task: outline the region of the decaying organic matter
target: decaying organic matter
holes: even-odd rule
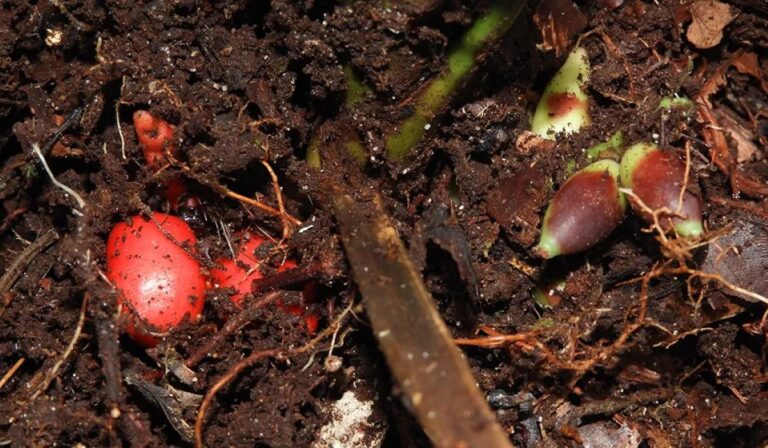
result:
[[[8,0],[0,6],[0,446],[197,446],[322,447],[344,442],[381,447],[471,446],[578,447],[582,446],[675,447],[763,446],[768,442],[766,240],[768,184],[768,12],[762,2],[744,0],[460,1],[204,1],[82,2]],[[170,214],[195,234],[194,246],[175,245],[207,280],[200,319],[174,321],[148,350],[125,335],[131,324],[107,263],[109,233],[117,224]],[[600,234],[564,256],[541,258],[539,249],[555,205],[596,162],[612,194],[611,215]],[[662,155],[640,178],[631,173],[616,187],[615,166],[639,141],[654,148],[648,154]],[[212,271],[243,273],[236,304],[229,289],[214,287]],[[268,242],[250,253],[265,264],[236,261],[245,234]],[[667,173],[663,200],[634,184]],[[691,212],[678,204],[697,198],[696,225],[674,229]],[[577,242],[580,224],[556,237],[562,247]],[[597,197],[577,190],[572,196],[593,207]],[[572,115],[554,127],[549,119],[570,111]],[[632,206],[619,214],[622,194]]]

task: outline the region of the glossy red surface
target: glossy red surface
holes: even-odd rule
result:
[[[251,293],[252,283],[256,280],[263,278],[262,262],[258,257],[261,246],[268,241],[260,237],[253,237],[240,246],[236,259],[224,258],[217,260],[222,269],[213,269],[210,274],[216,288],[234,288],[234,293],[230,296],[235,305],[242,306],[244,299]],[[306,306],[297,304],[285,305],[281,301],[277,304],[286,312],[297,317],[303,317],[307,330],[314,335],[319,325],[319,317],[313,313],[307,314]],[[304,287],[303,298],[304,303],[311,301],[315,293],[314,283],[310,282]],[[296,262],[287,258],[276,271],[281,272],[296,268]]]
[[[195,320],[202,314],[207,278],[201,273],[198,261],[190,254],[195,252],[196,237],[189,226],[181,219],[161,213],[153,213],[154,222],[141,216],[132,216],[130,223],[124,222],[114,226],[107,240],[107,275],[119,292],[119,300],[127,306],[144,325],[157,332],[166,332],[186,319]],[[128,331],[137,341],[145,345],[153,345],[150,338],[138,331],[134,325],[128,325]]]
[[[164,120],[154,117],[148,112],[140,110],[134,113],[133,117],[134,125],[137,135],[138,140],[141,146],[147,163],[150,168],[157,169],[161,167],[166,161],[165,153],[166,149],[173,151],[172,142],[173,134],[175,128]]]
[[[236,291],[231,297],[232,301],[240,307],[244,298],[251,293],[251,288],[252,282],[263,277],[263,271],[260,265],[263,262],[255,255],[259,249],[267,240],[260,237],[251,237],[249,240],[242,244],[237,253],[236,259],[224,258],[218,260],[217,264],[221,265],[223,269],[212,269],[211,276],[215,286],[223,288],[232,288]],[[293,260],[287,259],[277,270],[282,271],[295,268],[296,264]]]

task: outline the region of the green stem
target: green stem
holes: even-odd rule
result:
[[[605,151],[614,151],[616,156],[621,157],[621,150],[624,144],[624,137],[623,133],[620,129],[610,137],[607,141],[599,143],[586,150],[586,154],[588,161],[592,162],[597,160]]]
[[[438,77],[432,80],[421,92],[415,102],[415,109],[412,115],[400,124],[393,133],[388,136],[386,142],[387,155],[392,160],[399,160],[406,156],[419,141],[429,126],[430,122],[447,104],[456,90],[466,78],[475,66],[480,52],[489,42],[499,37],[510,27],[524,6],[524,2],[520,0],[500,1],[489,11],[484,16],[480,17],[464,35],[459,44],[448,56],[446,71]]]
[[[343,68],[344,73],[347,85],[347,89],[345,99],[345,104],[350,109],[361,103],[367,93],[371,91],[370,87],[364,84],[355,73],[351,65],[347,64]]]
[[[344,73],[347,85],[347,89],[345,97],[345,105],[348,110],[352,110],[365,99],[365,95],[372,90],[360,80],[355,73],[351,65],[347,64],[343,68]],[[352,136],[340,139],[342,147],[362,166],[366,163],[366,155],[364,147],[357,136]],[[305,158],[307,165],[313,168],[321,168],[321,163],[320,148],[322,145],[322,141],[319,137],[322,133],[316,132],[309,144]]]

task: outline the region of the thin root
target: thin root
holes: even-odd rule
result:
[[[82,331],[86,317],[86,313],[89,295],[86,293],[82,302],[80,315],[78,323],[74,333],[67,347],[59,359],[47,374],[42,384],[31,396],[31,401],[33,401],[43,392],[48,388],[50,384],[58,375],[60,369],[72,353],[82,333]]]
[[[287,350],[273,349],[256,352],[241,361],[222,376],[211,388],[206,394],[199,408],[195,424],[194,432],[195,436],[195,446],[198,448],[203,448],[203,441],[202,428],[206,413],[218,391],[228,384],[244,370],[259,361],[266,358],[273,358],[282,360],[299,355],[313,349],[322,340],[333,334],[342,323],[351,307],[351,305],[336,318],[332,324],[317,336],[304,345],[295,349]]]
[[[4,385],[8,382],[23,364],[26,358],[22,357],[17,360],[17,361],[9,370],[0,380],[0,391]]]
[[[296,226],[301,225],[301,221],[283,211],[274,208],[259,201],[232,191],[217,182],[205,179],[198,175],[188,166],[175,159],[169,151],[166,151],[166,156],[171,164],[179,168],[187,175],[198,182],[211,188],[218,193],[244,203],[255,207],[269,214],[280,218],[285,221],[287,221]]]
[[[261,162],[268,172],[271,178],[274,192],[276,196],[280,213],[281,213],[281,218],[283,222],[283,239],[286,240],[290,238],[293,229],[291,224],[297,224],[292,222],[288,219],[288,215],[286,211],[280,185],[277,176],[268,161],[266,159]]]

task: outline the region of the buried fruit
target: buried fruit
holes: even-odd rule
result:
[[[629,148],[623,156],[621,163],[621,183],[624,188],[630,189],[645,206],[652,210],[668,210],[667,214],[658,221],[665,231],[673,227],[680,236],[689,237],[702,235],[703,230],[700,199],[685,188],[686,162],[676,154],[671,151],[662,150],[652,143],[638,143]],[[633,209],[649,222],[653,223],[653,216],[633,199],[630,199]],[[680,204],[680,195],[684,188],[682,204]]]
[[[569,134],[578,131],[584,126],[588,126],[591,122],[589,114],[589,99],[584,90],[584,85],[588,82],[590,69],[587,52],[582,48],[577,47],[570,54],[561,68],[555,75],[547,86],[539,101],[531,123],[531,131],[543,138],[554,140],[556,134],[561,133]]]
[[[167,159],[164,151],[173,152],[173,148],[172,139],[175,128],[163,119],[155,117],[146,111],[140,110],[134,113],[133,117],[134,125],[137,135],[138,140],[140,144],[147,163],[152,170],[158,170]]]
[[[242,307],[243,301],[252,291],[253,282],[264,277],[263,264],[269,254],[264,250],[268,248],[266,239],[252,235],[249,240],[242,244],[235,259],[227,258],[218,259],[217,263],[223,269],[213,269],[210,274],[216,288],[231,288],[235,291],[230,297],[235,305]],[[293,316],[302,317],[309,332],[314,333],[318,326],[318,316],[311,313],[306,315],[306,307],[302,305],[286,305],[280,304],[281,308]],[[287,259],[277,268],[277,272],[283,272],[297,268],[296,261]],[[304,301],[311,300],[313,283],[308,283],[303,294]]]
[[[175,150],[172,139],[175,127],[164,120],[156,117],[144,110],[138,110],[133,115],[134,126],[147,164],[152,171],[158,171],[167,160],[166,151],[173,156]],[[180,199],[186,191],[186,184],[180,179],[170,179],[165,186],[165,196],[174,211],[180,206]]]
[[[126,306],[141,325],[129,322],[127,331],[133,339],[145,346],[154,346],[158,342],[154,337],[138,329],[144,327],[152,332],[165,333],[186,320],[196,321],[202,313],[206,288],[206,277],[201,273],[199,262],[194,258],[196,238],[189,226],[179,218],[155,212],[150,220],[140,216],[133,216],[130,221],[116,224],[110,232],[107,242],[107,275],[117,289],[119,303]]]
[[[211,277],[216,287],[225,288],[234,288],[234,293],[229,297],[239,307],[247,295],[251,294],[253,281],[263,278],[262,259],[266,259],[267,253],[260,253],[261,249],[266,249],[267,240],[256,236],[252,236],[242,244],[235,259],[225,258],[216,261],[224,269],[212,269]],[[287,258],[277,271],[285,271],[296,267],[296,262]]]
[[[572,176],[563,184],[550,203],[544,217],[540,240],[535,250],[542,258],[550,258],[560,255],[571,254],[590,248],[608,236],[623,219],[626,208],[626,201],[619,189],[618,181],[619,173],[619,163],[607,159],[593,163]]]

